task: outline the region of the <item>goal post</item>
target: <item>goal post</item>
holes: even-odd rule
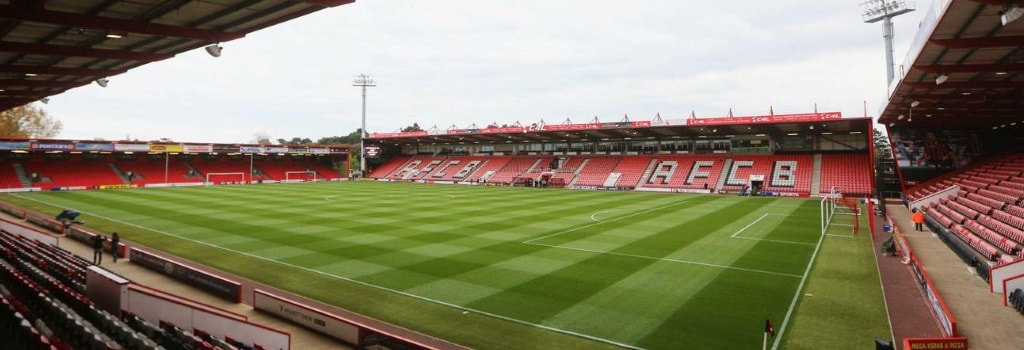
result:
[[[828,193],[821,196],[820,207],[821,231],[823,235],[827,234],[830,227],[851,227],[852,235],[856,235],[859,230],[859,223],[861,210],[856,198],[848,198],[844,197],[839,189],[832,187]]]
[[[228,183],[233,183],[244,184],[246,180],[245,173],[241,172],[222,172],[218,173],[206,173],[205,185],[210,185]]]
[[[285,171],[285,181],[288,182],[311,181],[317,181],[318,177],[317,172],[310,170],[303,171]]]

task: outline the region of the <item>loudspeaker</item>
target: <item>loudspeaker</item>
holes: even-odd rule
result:
[[[212,44],[205,47],[206,52],[210,55],[214,57],[220,57],[222,49],[222,47],[217,44]]]

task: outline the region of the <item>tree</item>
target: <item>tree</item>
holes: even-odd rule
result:
[[[279,144],[284,145],[288,144],[293,145],[312,144],[314,142],[310,139],[308,138],[304,138],[294,137],[290,140],[288,140],[281,138],[277,139],[278,143]]]
[[[360,139],[361,129],[357,129],[357,130],[345,136],[340,136],[324,137],[317,141],[317,144],[324,145],[357,145],[360,143]]]
[[[57,136],[62,130],[63,126],[61,122],[52,118],[44,110],[33,105],[29,104],[13,108],[0,113],[0,137],[31,138],[51,138]]]
[[[417,124],[419,123],[414,123],[413,125],[405,128],[400,131],[403,132],[407,132],[422,131],[421,127]]]
[[[874,148],[874,152],[876,159],[888,159],[892,157],[891,145],[887,135],[882,132],[878,129],[873,129]]]
[[[266,145],[271,144],[270,137],[266,132],[258,132],[254,134],[254,139],[249,142],[262,145]]]

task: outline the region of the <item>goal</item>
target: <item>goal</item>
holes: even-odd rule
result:
[[[317,172],[310,170],[304,171],[285,171],[285,182],[290,182],[313,181],[317,181]]]
[[[859,230],[859,224],[861,211],[856,199],[844,197],[839,189],[832,187],[828,194],[823,194],[820,202],[821,224],[821,231],[823,235],[828,233],[830,227],[850,227],[852,235],[856,235]]]
[[[206,178],[205,185],[225,184],[245,184],[245,173],[239,172],[228,172],[226,173],[207,173]]]

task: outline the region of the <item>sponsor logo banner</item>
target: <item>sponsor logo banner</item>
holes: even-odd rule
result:
[[[241,153],[266,153],[266,149],[264,147],[260,146],[242,146],[239,148]]]
[[[30,143],[27,141],[4,141],[0,143],[0,150],[21,150],[30,148]]]
[[[235,145],[213,145],[212,150],[214,151],[212,152],[223,153],[231,153],[238,152],[240,151],[239,146]]]
[[[83,143],[81,142],[75,145],[75,149],[79,151],[114,151],[114,144],[110,143]]]
[[[952,337],[950,338],[905,338],[903,349],[912,350],[928,350],[951,349],[959,349],[963,350],[968,349],[968,342],[966,337]]]
[[[236,282],[221,278],[177,263],[156,255],[134,248],[130,250],[130,262],[138,264],[142,266],[167,275],[210,293],[216,296],[221,297],[234,302],[240,302],[242,284]]]
[[[405,137],[409,137],[424,136],[428,135],[427,131],[414,131],[412,132],[385,133],[374,133],[370,134],[367,138],[384,138]]]
[[[601,129],[602,125],[599,123],[589,123],[585,124],[573,124],[551,125],[544,125],[542,130],[549,131],[555,131],[578,130],[584,130]]]
[[[183,146],[184,152],[191,153],[210,153],[213,149],[212,145],[207,144],[205,145],[197,145],[187,144]]]
[[[783,115],[754,116],[742,117],[725,117],[699,118],[687,119],[686,125],[724,125],[747,124],[779,123],[782,122],[808,122],[828,120],[836,120],[842,118],[841,112],[825,112],[823,113],[791,114]]]
[[[253,293],[253,308],[262,310],[297,323],[306,327],[353,344],[359,344],[359,327],[346,322],[339,317],[311,307],[256,289]]]
[[[114,150],[124,152],[150,152],[150,145],[146,144],[114,144]]]
[[[154,152],[180,153],[183,152],[183,146],[180,144],[154,144],[150,146],[149,152]]]
[[[101,185],[97,187],[100,189],[120,189],[135,188],[138,186],[135,184],[119,184],[115,185]]]
[[[32,142],[31,149],[38,150],[74,150],[74,144],[68,143],[46,143]]]

